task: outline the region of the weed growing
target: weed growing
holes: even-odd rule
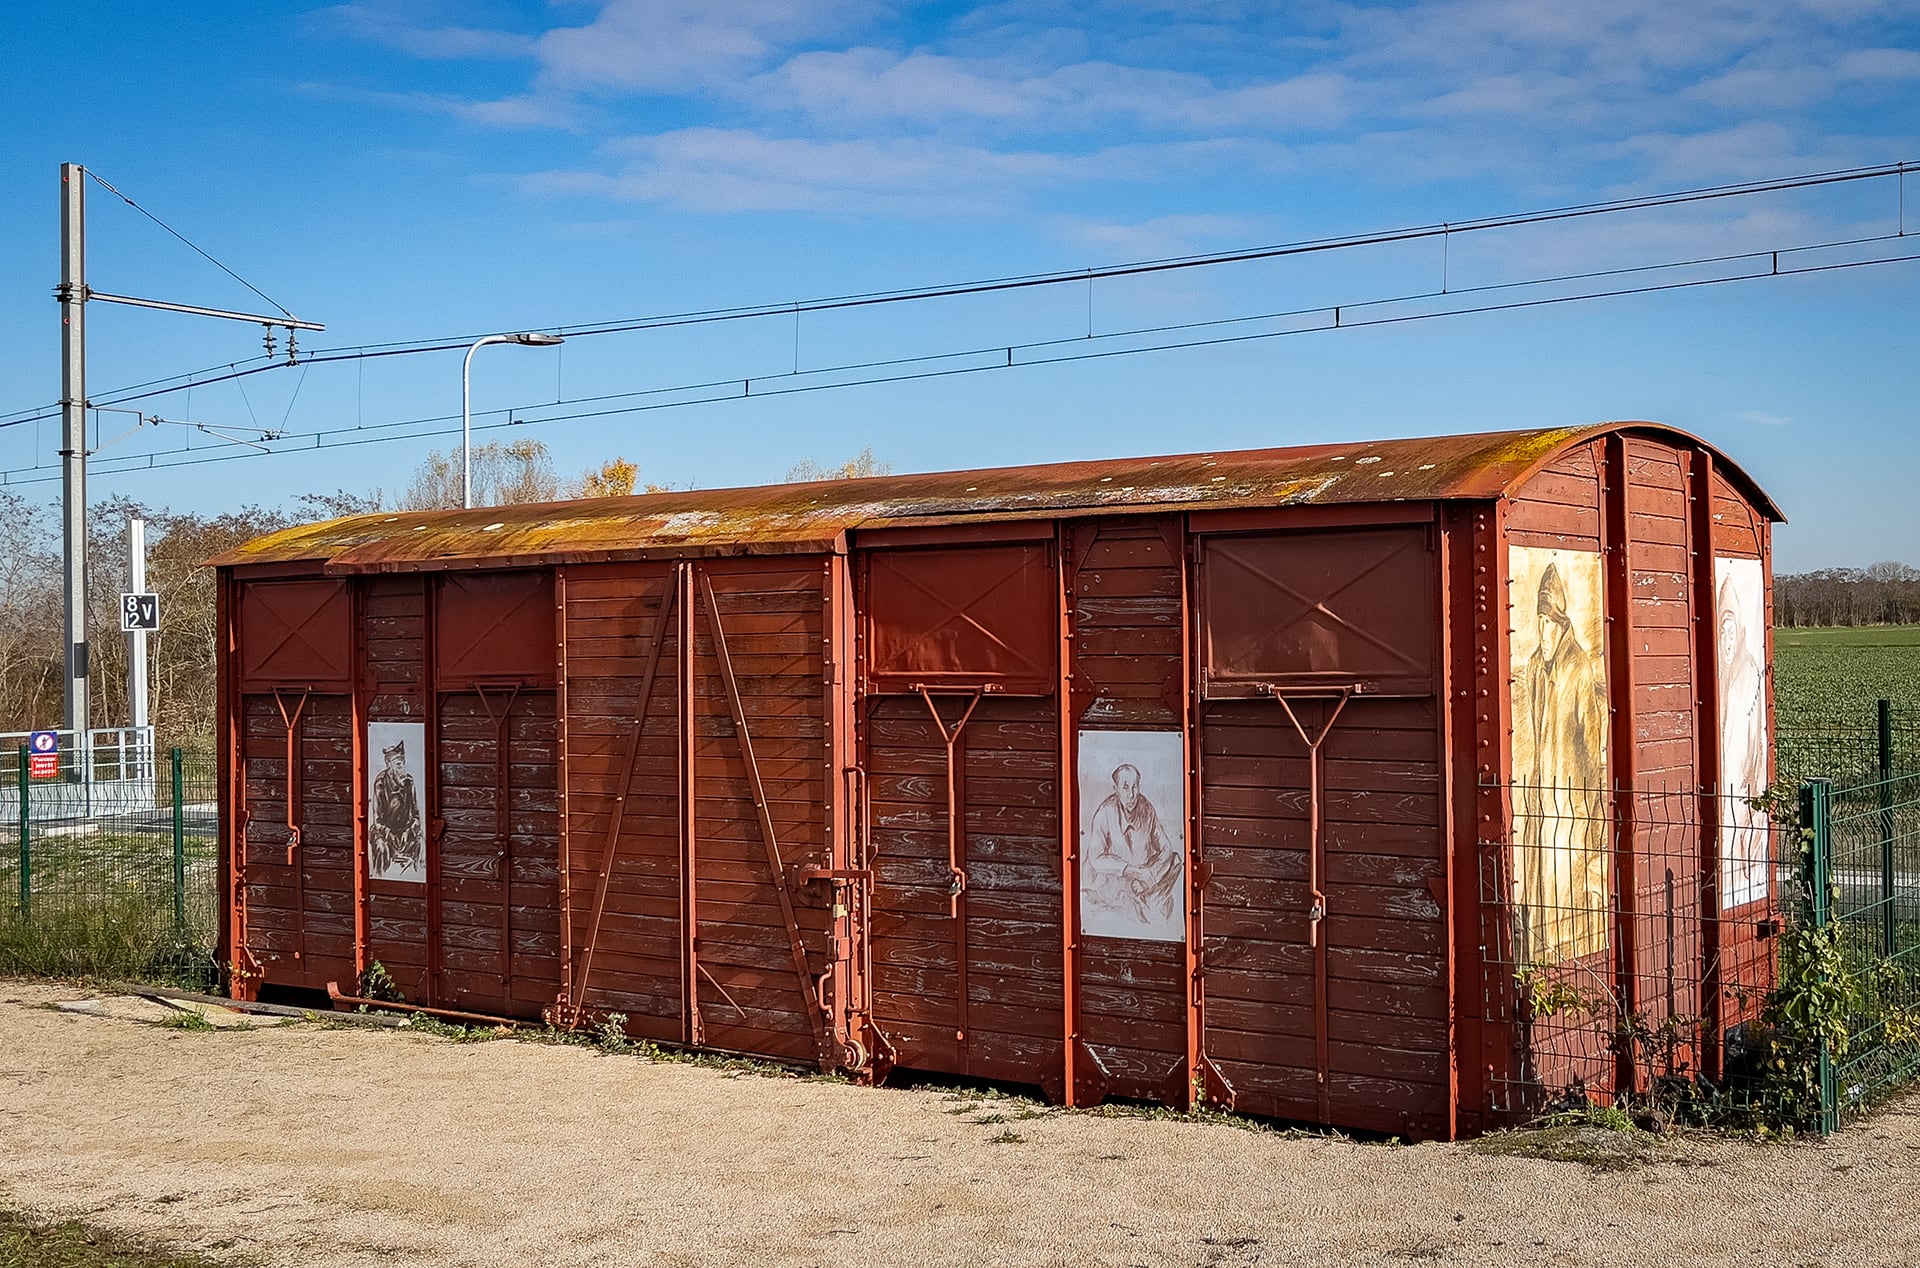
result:
[[[73,1220],[40,1220],[16,1211],[0,1208],[0,1264],[8,1268],[212,1268],[215,1262],[196,1254],[163,1251],[147,1247],[132,1239]]]

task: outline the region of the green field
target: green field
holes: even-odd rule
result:
[[[1920,625],[1776,630],[1774,667],[1777,715],[1782,725],[1872,725],[1877,698],[1889,698],[1897,709],[1920,710]]]
[[[1776,767],[1779,777],[1793,782],[1816,775],[1832,778],[1842,787],[1878,779],[1877,700],[1886,697],[1892,704],[1894,766],[1897,772],[1920,768],[1920,626],[1875,626],[1871,627],[1776,629],[1774,640]]]

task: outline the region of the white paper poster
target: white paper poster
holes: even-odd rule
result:
[[[424,883],[426,878],[424,801],[425,725],[419,722],[389,723],[372,722],[367,725],[366,755],[368,763],[366,829],[369,877],[375,880]]]
[[[1720,730],[1721,900],[1723,910],[1767,897],[1770,835],[1765,814],[1750,805],[1767,787],[1768,738],[1766,725],[1764,588],[1760,560],[1715,558],[1714,566]]]
[[[1182,942],[1186,939],[1186,783],[1182,736],[1174,731],[1082,731],[1079,736],[1078,789],[1080,816],[1080,927],[1084,936]]]

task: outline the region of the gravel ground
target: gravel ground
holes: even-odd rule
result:
[[[1621,1170],[1471,1151],[1467,1146],[1364,1144],[1184,1121],[1065,1112],[947,1089],[875,1090],[521,1042],[457,1043],[414,1033],[309,1024],[201,1031],[157,1027],[167,1009],[125,997],[62,1010],[85,995],[56,985],[0,980],[0,1202],[40,1213],[69,1214],[162,1244],[272,1265],[713,1265],[1277,1265],[1281,1264],[1866,1265],[1920,1265],[1920,1096],[1824,1143],[1764,1144],[1705,1138],[1653,1141]]]

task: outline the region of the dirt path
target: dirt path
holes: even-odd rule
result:
[[[47,1005],[79,994],[41,984],[0,981],[0,1200],[42,1212],[70,1213],[160,1242],[283,1264],[1012,1265],[1541,1264],[1916,1265],[1920,1254],[1920,1098],[1823,1144],[1661,1143],[1652,1162],[1623,1171],[1472,1153],[1461,1147],[1364,1145],[1184,1122],[1053,1112],[941,1090],[879,1090],[753,1075],[521,1042],[458,1044],[425,1036],[308,1024],[215,1033],[163,1029],[133,1018],[54,1011]]]

